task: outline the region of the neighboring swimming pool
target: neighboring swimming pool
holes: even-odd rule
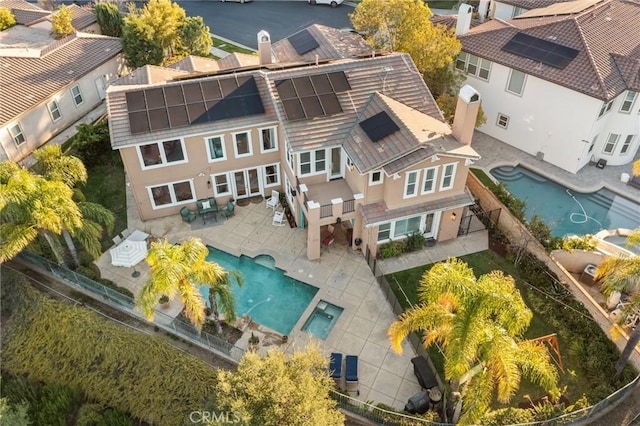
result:
[[[258,256],[254,259],[247,256],[237,257],[209,246],[209,253],[207,260],[215,262],[227,270],[238,270],[244,278],[244,285],[240,288],[233,279],[232,289],[235,299],[236,312],[238,316],[247,314],[256,322],[285,335],[289,335],[291,331],[317,292],[318,288],[285,276],[283,271],[274,267],[273,257],[264,255]],[[204,298],[208,300],[208,288],[204,286],[199,289]]]
[[[490,173],[500,182],[505,184],[510,193],[516,197],[526,202],[526,216],[529,220],[535,213],[548,225],[555,236],[563,236],[567,234],[574,234],[578,235],[593,234],[602,229],[626,228],[633,229],[640,226],[640,205],[607,189],[602,189],[593,193],[580,193],[570,190],[559,184],[521,166],[511,167],[506,166],[492,169]]]

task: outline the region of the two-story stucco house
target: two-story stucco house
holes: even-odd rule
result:
[[[637,99],[640,86],[640,3],[636,1],[616,0],[580,0],[554,4],[522,13],[510,20],[495,19],[462,32],[459,38],[464,46],[454,66],[466,74],[466,81],[481,93],[487,121],[479,130],[540,159],[573,173],[590,164],[624,165],[631,162],[638,151],[640,127],[640,103]]]
[[[242,55],[219,61],[189,57],[170,68],[145,66],[120,79],[108,89],[107,99],[112,145],[121,154],[137,208],[143,220],[177,214],[184,205],[193,209],[197,199],[214,197],[219,205],[253,196],[269,196],[273,189],[285,194],[298,226],[307,231],[307,258],[319,259],[323,235],[328,225],[348,226],[349,244],[375,254],[379,245],[418,232],[439,241],[456,238],[462,212],[474,201],[464,187],[469,165],[480,156],[469,145],[480,101],[477,92],[465,86],[454,131],[444,123],[440,111],[409,55],[398,53],[379,55],[372,53],[359,36],[316,24],[272,45],[267,32],[258,33],[259,55],[250,60]]]
[[[17,25],[0,33],[0,160],[21,161],[51,138],[76,122],[103,101],[108,83],[116,79],[121,71],[122,63],[120,56],[121,44],[119,39],[81,32],[77,32],[63,39],[55,40],[51,34],[49,18],[51,13],[27,2],[15,0],[1,0],[0,6],[8,7],[15,16]],[[95,31],[95,19],[90,12],[73,5],[72,11],[77,27]]]

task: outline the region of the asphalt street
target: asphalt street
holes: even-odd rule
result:
[[[307,4],[306,0],[290,1],[255,1],[243,4],[232,2],[221,2],[216,0],[204,1],[181,1],[177,1],[186,12],[188,16],[202,16],[212,33],[233,41],[253,49],[257,49],[257,33],[261,30],[266,30],[271,36],[272,41],[277,41],[315,23],[337,28],[352,27],[348,15],[354,8],[346,4],[333,8],[329,6],[319,5],[314,6]]]

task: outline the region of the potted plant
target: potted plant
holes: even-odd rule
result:
[[[251,336],[248,341],[248,349],[251,350],[255,350],[259,344],[260,340],[252,331]]]
[[[282,338],[282,343],[284,344],[288,342],[288,335],[283,335]]]
[[[159,300],[159,304],[164,308],[168,307],[170,299],[169,298],[167,295],[162,295]]]

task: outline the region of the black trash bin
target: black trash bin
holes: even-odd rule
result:
[[[417,413],[422,414],[426,413],[429,408],[430,399],[428,391],[422,391],[409,398],[408,402],[405,406],[405,410],[410,413],[413,414]]]
[[[414,367],[414,373],[419,383],[423,389],[429,389],[439,385],[438,384],[435,374],[431,368],[427,360],[421,356],[410,359]]]

